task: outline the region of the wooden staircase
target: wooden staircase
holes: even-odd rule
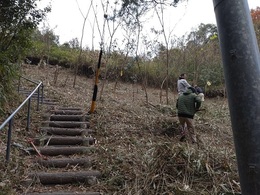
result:
[[[89,120],[90,116],[86,113],[83,112],[81,108],[67,107],[61,107],[57,106],[58,102],[49,99],[42,102],[48,106],[48,112],[44,114],[42,124],[39,130],[39,136],[36,137],[30,140],[31,147],[30,152],[33,157],[32,161],[34,169],[28,175],[26,181],[21,182],[27,186],[27,190],[26,195],[85,195],[101,195],[101,193],[95,191],[93,187],[101,176],[101,172],[95,169],[92,165],[96,148],[95,147],[95,138],[91,137],[94,131],[90,129]],[[31,187],[36,185],[38,187]]]

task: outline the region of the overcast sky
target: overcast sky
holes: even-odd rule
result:
[[[84,15],[86,15],[89,8],[90,0],[45,0],[41,2],[41,6],[46,5],[49,3],[52,5],[52,12],[48,14],[48,17],[44,24],[55,31],[53,32],[60,37],[60,42],[61,44],[74,38],[78,38],[80,40],[82,32],[82,27],[84,19],[82,15],[79,10],[79,6]],[[215,14],[213,7],[213,0],[188,0],[190,1],[177,5],[179,6],[175,8],[171,8],[168,12],[165,13],[165,25],[168,32],[172,31],[171,36],[175,36],[179,37],[189,32],[194,28],[197,28],[200,23],[209,24],[207,23],[216,24]],[[94,21],[93,8],[89,14],[84,33],[83,46],[91,47],[92,43],[92,30],[91,25]],[[100,18],[99,25],[101,29],[104,21],[103,14],[104,13],[100,4],[101,0],[93,0],[94,4],[99,12],[100,16],[97,17]],[[148,25],[146,34],[150,34],[149,30],[153,25],[157,24],[158,31],[160,28],[158,19],[155,14],[151,21],[145,25]],[[248,0],[249,8],[254,10],[258,5],[260,8],[260,0]],[[95,28],[95,48],[99,47],[98,43],[101,39],[99,34],[97,28]],[[117,36],[121,35],[119,31]],[[107,0],[103,0],[103,2],[107,2]],[[105,31],[105,35],[109,32]]]

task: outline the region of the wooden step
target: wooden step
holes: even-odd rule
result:
[[[62,110],[68,110],[81,111],[82,109],[82,108],[68,107],[58,107],[55,109]]]
[[[77,154],[88,154],[92,153],[95,149],[94,147],[78,146],[70,146],[72,147],[66,146],[50,146],[46,147],[37,147],[37,150],[39,150],[40,154],[46,156],[54,156],[63,155],[67,156]],[[32,153],[36,154],[36,153],[35,149],[31,148],[30,151]]]
[[[53,127],[42,127],[41,126],[40,131],[45,134],[58,135],[66,135],[71,136],[84,135],[88,135],[88,133],[92,133],[96,131],[89,129],[67,128],[63,128]]]
[[[58,105],[58,102],[52,101],[54,102],[48,101],[43,100],[42,104],[49,105],[49,106],[53,106]]]
[[[44,185],[63,184],[82,183],[86,184],[91,185],[95,184],[97,180],[101,175],[102,174],[98,171],[91,170],[89,171],[69,172],[58,172],[52,173],[40,172],[32,174],[29,175],[30,178],[34,178],[39,179],[40,183]]]
[[[85,116],[83,115],[50,115],[49,118],[50,121],[83,121],[85,120]]]
[[[76,166],[89,167],[91,166],[91,158],[73,158],[75,159],[69,158],[56,158],[54,159],[46,159],[48,160],[42,159],[37,159],[33,161],[36,163],[37,163],[42,166],[47,167],[63,168],[68,166],[68,165],[72,166]]]
[[[97,192],[43,192],[39,193],[34,192],[30,193],[26,193],[26,195],[101,195],[101,193]]]
[[[56,110],[50,110],[50,113],[60,115],[82,115],[84,112],[80,110],[60,110],[54,109]]]
[[[34,144],[37,145],[73,145],[83,145],[85,146],[94,144],[95,140],[93,137],[77,136],[45,136],[41,138],[35,138],[34,140]]]
[[[46,126],[53,127],[68,128],[89,128],[89,122],[85,122],[71,121],[44,121],[43,120],[42,125],[46,127]]]

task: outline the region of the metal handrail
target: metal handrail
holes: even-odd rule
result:
[[[36,91],[38,91],[37,106],[37,112],[39,109],[40,95],[39,91],[41,86],[42,92],[42,97],[41,102],[43,102],[43,84],[41,81],[37,82],[31,80],[27,78],[20,76],[19,81],[18,87],[18,91],[19,91],[20,85],[20,78],[22,78],[35,84],[37,84],[37,86],[30,94],[7,119],[1,124],[0,129],[0,130],[5,127],[6,124],[9,123],[8,134],[7,140],[6,155],[6,161],[9,162],[10,157],[10,153],[11,139],[12,131],[13,119],[16,114],[24,105],[24,104],[28,102],[27,121],[26,131],[27,130],[29,130],[30,124],[30,112],[31,102],[31,98]]]
[[[40,81],[38,81],[38,82],[22,76],[20,76],[19,79],[18,88],[18,92],[20,92],[20,87],[21,81],[20,83],[21,78],[22,78],[28,81],[38,85]],[[38,92],[37,105],[37,112],[39,109],[39,98],[40,100],[39,96],[40,98],[40,93],[39,92],[40,88],[38,88]],[[44,87],[42,83],[41,88],[41,95],[42,93],[41,99],[41,103],[43,103],[43,89]]]

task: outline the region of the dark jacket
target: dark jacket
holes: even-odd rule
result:
[[[200,108],[201,104],[201,99],[194,93],[193,93],[191,89],[189,89],[181,95],[179,97],[177,100],[176,107],[178,110],[178,116],[181,117],[193,118],[197,110]]]

